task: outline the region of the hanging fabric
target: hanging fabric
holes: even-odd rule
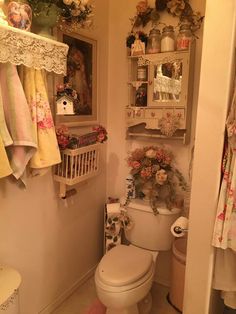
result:
[[[236,161],[235,163],[236,152],[236,90],[235,90],[231,107],[229,115],[227,119],[226,125],[227,133],[226,139],[224,156],[222,168],[223,173],[219,198],[216,218],[213,236],[213,246],[224,249],[230,248],[236,251]]]
[[[236,87],[235,89],[232,102],[226,124],[226,133],[223,159],[222,166],[222,179],[214,229],[212,245],[216,247],[215,265],[213,279],[213,288],[221,291],[221,295],[224,300],[224,303],[231,308],[236,309],[236,267],[235,269],[236,261]]]
[[[44,70],[38,70],[31,68],[23,67],[22,82],[25,93],[31,113],[32,117],[33,125],[33,130],[34,134],[37,139],[38,150],[33,156],[30,161],[29,165],[32,170],[32,175],[42,175],[48,170],[50,166],[57,164],[61,162],[60,152],[58,147],[55,129],[48,99],[45,72]]]
[[[0,136],[0,168],[0,178],[2,178],[8,176],[12,173],[12,170],[9,163],[8,159],[3,142],[1,136],[0,134]]]
[[[4,134],[3,141],[5,145],[8,156],[13,173],[16,179],[20,179],[25,171],[26,166],[33,155],[36,151],[37,147],[36,138],[33,133],[31,116],[26,98],[15,66],[10,63],[0,64],[0,92],[1,90],[0,105],[1,108],[0,113],[4,110],[4,117],[1,115],[1,135]]]

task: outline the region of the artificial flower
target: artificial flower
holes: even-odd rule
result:
[[[73,1],[74,0],[63,0],[63,3],[66,5],[71,5]]]
[[[148,6],[147,0],[143,1],[139,1],[136,7],[137,11],[138,16],[140,14],[142,15],[146,13],[149,7]]]
[[[146,157],[151,158],[155,158],[156,156],[156,151],[154,149],[150,149],[145,153]]]
[[[167,180],[168,174],[167,176],[167,172],[163,169],[161,169],[157,171],[156,174],[156,182],[160,185],[164,185]]]
[[[167,7],[170,13],[175,16],[180,16],[184,10],[185,8],[185,0],[169,0],[167,4]]]

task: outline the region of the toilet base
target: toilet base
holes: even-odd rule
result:
[[[133,305],[128,308],[124,309],[109,309],[109,307],[106,311],[106,314],[139,314],[139,310],[138,309],[137,304]]]

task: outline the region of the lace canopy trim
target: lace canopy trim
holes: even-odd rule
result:
[[[0,25],[0,62],[3,63],[10,62],[15,65],[24,65],[28,67],[32,67],[36,69],[44,69],[50,72],[52,71],[58,74],[66,74],[66,61],[68,50],[68,45],[28,32],[15,28],[10,26]]]

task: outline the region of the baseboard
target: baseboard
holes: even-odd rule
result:
[[[58,297],[50,304],[45,308],[38,313],[39,314],[50,314],[59,306],[77,289],[83,284],[92,276],[94,275],[97,265],[91,269],[83,276],[79,279],[68,289],[64,292]]]

